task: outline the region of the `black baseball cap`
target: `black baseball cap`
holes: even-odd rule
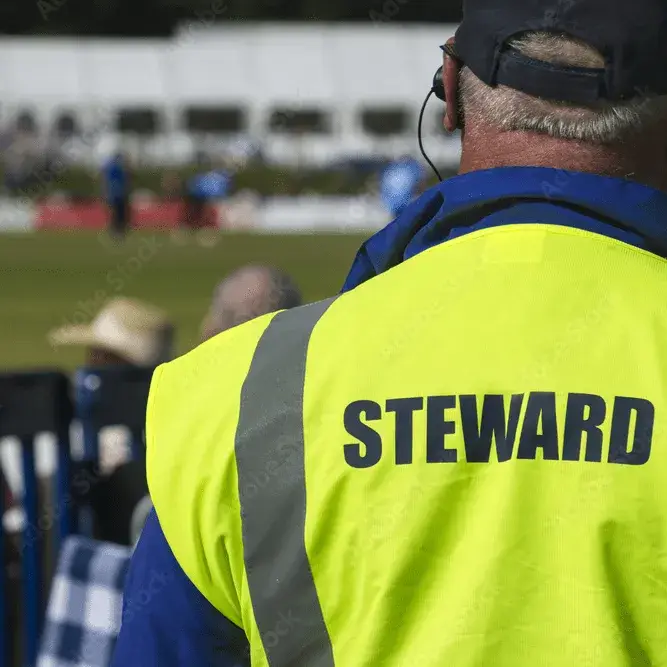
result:
[[[502,84],[531,95],[553,100],[585,105],[603,100],[620,101],[648,95],[667,95],[667,0],[464,0],[462,22],[456,33],[454,49],[458,58],[480,79],[491,86]],[[590,44],[605,56],[605,68],[593,69],[550,64],[525,56],[507,45],[510,40],[531,31],[563,33]]]

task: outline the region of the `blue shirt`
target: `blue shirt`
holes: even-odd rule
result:
[[[106,188],[107,198],[110,200],[124,199],[128,193],[128,178],[127,171],[121,159],[115,156],[107,161],[103,167],[103,176]]]
[[[188,191],[193,196],[204,199],[222,199],[228,195],[231,185],[231,177],[227,172],[215,170],[194,176],[188,183]]]
[[[392,215],[398,215],[414,198],[417,192],[417,188],[424,177],[424,170],[420,162],[412,158],[405,158],[391,164],[382,172],[380,182],[380,198]]]
[[[649,187],[619,179],[544,168],[505,168],[471,173],[453,178],[427,191],[393,222],[364,243],[357,255],[343,289],[347,291],[430,247],[478,229],[502,225],[542,222],[588,230],[667,256],[667,195]],[[209,665],[217,667],[237,667],[249,664],[247,643],[243,631],[218,613],[190,582],[171,553],[154,512],[149,518],[132,560],[126,585],[124,609],[128,609],[133,600],[145,600],[130,621],[125,615],[111,667],[188,667],[192,665]],[[153,595],[146,595],[146,591],[152,591],[156,572],[171,583]]]

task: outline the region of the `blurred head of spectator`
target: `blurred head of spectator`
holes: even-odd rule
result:
[[[293,308],[301,305],[302,299],[301,292],[291,277],[277,268],[255,265],[249,265],[235,271],[217,285],[210,308],[202,326],[202,339],[207,340],[221,332],[265,314],[280,310]]]
[[[129,165],[128,156],[121,150],[115,150],[109,157],[104,166],[107,170],[111,170],[115,173],[125,173],[128,169]]]
[[[86,347],[86,364],[92,366],[119,365],[117,364],[151,367],[169,360],[173,356],[174,338],[174,326],[165,312],[154,306],[135,299],[120,297],[109,301],[89,324],[73,325],[65,326],[51,332],[48,337],[53,346],[72,345]]]
[[[32,114],[28,112],[23,112],[16,118],[16,128],[17,132],[27,134],[32,134],[36,133],[37,129],[36,122]]]
[[[43,165],[46,151],[38,132],[36,122],[31,113],[26,111],[20,114],[14,121],[11,127],[5,134],[2,141],[2,159],[4,170],[5,186],[9,193],[16,195],[25,195],[24,190],[36,185],[39,189],[37,173]]]
[[[79,131],[78,125],[75,114],[70,111],[63,111],[58,117],[52,129],[53,132],[58,139],[63,140],[69,139],[77,135]]]

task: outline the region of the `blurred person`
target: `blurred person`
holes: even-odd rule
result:
[[[38,184],[37,175],[45,160],[45,152],[33,119],[29,114],[22,114],[4,135],[2,139],[2,159],[6,191],[11,195],[18,196],[25,196],[27,190]]]
[[[254,265],[249,265],[236,270],[217,285],[210,308],[202,325],[202,340],[207,340],[226,330],[265,314],[279,310],[295,308],[302,304],[302,298],[299,288],[288,274],[273,267]]]
[[[197,240],[201,245],[208,246],[214,245],[218,239],[218,234],[211,221],[212,209],[212,204],[225,200],[229,195],[232,185],[232,171],[216,165],[206,156],[200,156],[198,164],[200,171],[185,181],[184,186],[184,210],[181,228],[174,236],[174,240],[180,242],[186,240],[188,235],[195,234]]]
[[[462,129],[461,173],[429,190],[361,247],[339,297],[263,317],[222,334],[155,372],[147,416],[148,482],[155,508],[147,522],[129,568],[126,596],[130,602],[147,589],[157,569],[171,581],[121,629],[112,666],[234,664],[245,641],[245,664],[314,666],[617,667],[667,665],[667,348],[665,344],[667,267],[667,4],[662,0],[465,0],[462,24],[447,45],[431,91],[446,101],[446,130]]]
[[[421,192],[425,182],[426,174],[422,164],[412,156],[406,155],[389,164],[382,172],[380,176],[380,197],[384,205],[393,217],[397,217]]]
[[[172,358],[174,351],[174,326],[165,311],[136,299],[120,297],[107,302],[90,324],[66,326],[51,332],[49,338],[52,346],[75,345],[85,348],[85,365],[94,368],[113,366],[134,366],[151,368]],[[129,461],[126,433],[122,428],[104,429],[100,441],[99,469],[102,479],[94,486],[89,498],[82,499],[92,504],[100,539],[121,544],[131,544],[136,537],[137,527],[147,514],[147,490],[145,474],[145,459]]]
[[[131,211],[130,202],[130,181],[129,166],[126,158],[122,151],[117,151],[103,164],[102,175],[104,190],[104,195],[109,211],[109,233],[115,240],[122,240],[126,237],[130,224]]]

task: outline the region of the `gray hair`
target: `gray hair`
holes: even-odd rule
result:
[[[266,267],[272,284],[272,290],[270,291],[269,300],[270,307],[274,310],[291,309],[301,306],[303,301],[301,292],[292,277],[283,271],[272,267]]]
[[[600,102],[594,106],[586,107],[575,106],[534,97],[504,86],[490,87],[475,76],[470,69],[464,67],[461,72],[461,104],[463,114],[469,118],[477,118],[504,131],[525,131],[548,135],[556,138],[600,144],[611,144],[621,141],[632,134],[643,130],[667,114],[667,97],[640,97],[621,103]],[[602,68],[605,64],[603,56],[592,46],[564,34],[541,32],[529,32],[511,41],[510,45],[527,56],[550,63],[589,68]]]
[[[274,267],[257,265],[248,265],[232,273],[217,286],[209,313],[204,324],[203,337],[207,339],[225,330],[239,325],[266,314],[280,310],[291,309],[299,306],[303,303],[302,295],[296,283],[288,274]]]

